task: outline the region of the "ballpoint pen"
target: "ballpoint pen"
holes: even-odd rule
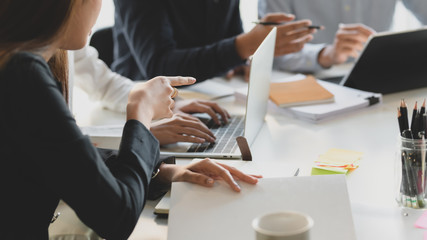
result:
[[[294,176],[298,176],[299,172],[299,167],[294,174]]]
[[[288,22],[277,22],[261,21],[255,21],[252,23],[257,24],[269,26],[276,26],[285,24]],[[306,28],[310,29],[314,29],[323,30],[324,28],[324,26],[316,25],[309,25],[311,26],[306,26]]]

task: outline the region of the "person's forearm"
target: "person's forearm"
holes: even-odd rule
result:
[[[140,106],[144,104],[140,101],[136,102],[129,102],[127,105],[127,111],[126,109],[127,115],[127,120],[132,120],[132,119],[140,121],[148,130],[151,126],[151,122],[153,118],[153,111],[148,108],[144,108],[144,110],[142,110],[143,106]]]
[[[331,49],[330,48],[331,46],[327,45],[329,46],[325,46],[319,53],[318,56],[318,61],[319,65],[320,65],[324,68],[330,68],[334,63],[330,53]]]
[[[312,73],[325,69],[319,64],[318,59],[319,53],[325,46],[325,44],[314,44],[306,43],[302,51],[295,53],[287,54],[283,56],[276,57],[274,64],[275,69],[279,69],[284,71],[297,72]]]
[[[236,37],[235,46],[236,44],[236,49],[241,59],[248,59],[256,50],[259,44],[255,40],[250,33],[243,33]]]

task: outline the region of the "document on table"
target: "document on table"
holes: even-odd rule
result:
[[[346,183],[345,176],[341,175],[329,175],[327,176],[289,177],[273,178],[263,178],[255,185],[240,183],[242,189],[241,193],[234,193],[223,181],[218,181],[213,188],[207,188],[188,183],[173,183],[172,187],[171,202],[168,224],[168,240],[200,240],[234,239],[255,240],[255,233],[251,226],[252,220],[256,217],[267,213],[281,211],[299,211],[309,215],[315,220],[310,239],[315,240],[327,239],[332,240],[355,240],[356,238]]]
[[[123,125],[107,125],[103,126],[90,126],[80,127],[81,130],[83,134],[88,135],[91,141],[96,147],[112,149],[118,149],[120,144],[121,138],[123,131]]]
[[[269,109],[281,113],[287,114],[306,121],[315,122],[332,118],[337,115],[370,106],[374,104],[382,101],[382,95],[378,93],[367,92],[347,87],[324,81],[318,79],[318,83],[329,91],[334,95],[335,101],[331,103],[328,103],[312,105],[281,108],[274,104],[273,102],[269,101]],[[246,88],[240,88],[235,91],[236,99],[241,100],[246,99]],[[280,80],[274,82],[299,80],[305,76],[299,73],[298,75]]]
[[[352,111],[373,105],[382,101],[382,95],[378,93],[367,92],[327,82],[320,80],[318,80],[320,84],[334,94],[335,98],[335,102],[333,103],[321,104],[308,106],[294,107],[287,109],[281,109],[285,111],[290,111],[295,117],[306,120],[314,122],[330,118],[340,114]]]
[[[195,84],[185,87],[180,88],[178,96],[183,99],[193,99],[195,98],[205,100],[213,100],[224,97],[228,96],[232,96],[234,92],[233,88],[222,83],[220,79],[211,79]]]

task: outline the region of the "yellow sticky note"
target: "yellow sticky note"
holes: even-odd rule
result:
[[[337,149],[329,149],[327,153],[320,155],[317,162],[323,163],[323,164],[344,165],[348,165],[353,164],[358,165],[358,161],[363,155],[363,153],[349,150]]]

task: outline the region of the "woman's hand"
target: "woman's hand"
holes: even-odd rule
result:
[[[240,186],[236,183],[236,179],[247,183],[254,184],[258,183],[258,179],[263,177],[259,175],[248,175],[233,167],[210,160],[211,159],[205,159],[185,166],[181,166],[165,164],[161,165],[158,177],[163,181],[172,182],[188,182],[207,187],[212,187],[215,180],[222,179],[236,192],[240,192],[241,190]]]
[[[228,123],[228,119],[230,118],[230,114],[223,108],[221,107],[216,103],[212,101],[198,100],[179,100],[181,101],[177,101],[174,110],[174,112],[179,112],[191,114],[192,113],[206,113],[214,120],[216,124],[221,125],[221,122],[217,115],[217,114],[221,115],[221,118],[224,123],[224,124]]]
[[[157,138],[161,145],[169,144],[179,142],[185,142],[202,143],[207,141],[210,142],[215,142],[215,137],[213,133],[197,118],[187,114],[180,113],[176,113],[172,118],[168,119],[164,119],[157,122],[153,123],[150,130],[156,138]]]
[[[171,96],[174,91],[173,86],[179,86],[193,84],[196,80],[191,77],[157,77],[145,82],[137,83],[129,93],[127,108],[127,119],[135,119],[140,121],[148,128],[150,128],[150,124],[153,119],[158,119],[170,117],[173,115],[172,109],[174,105],[174,102]]]

